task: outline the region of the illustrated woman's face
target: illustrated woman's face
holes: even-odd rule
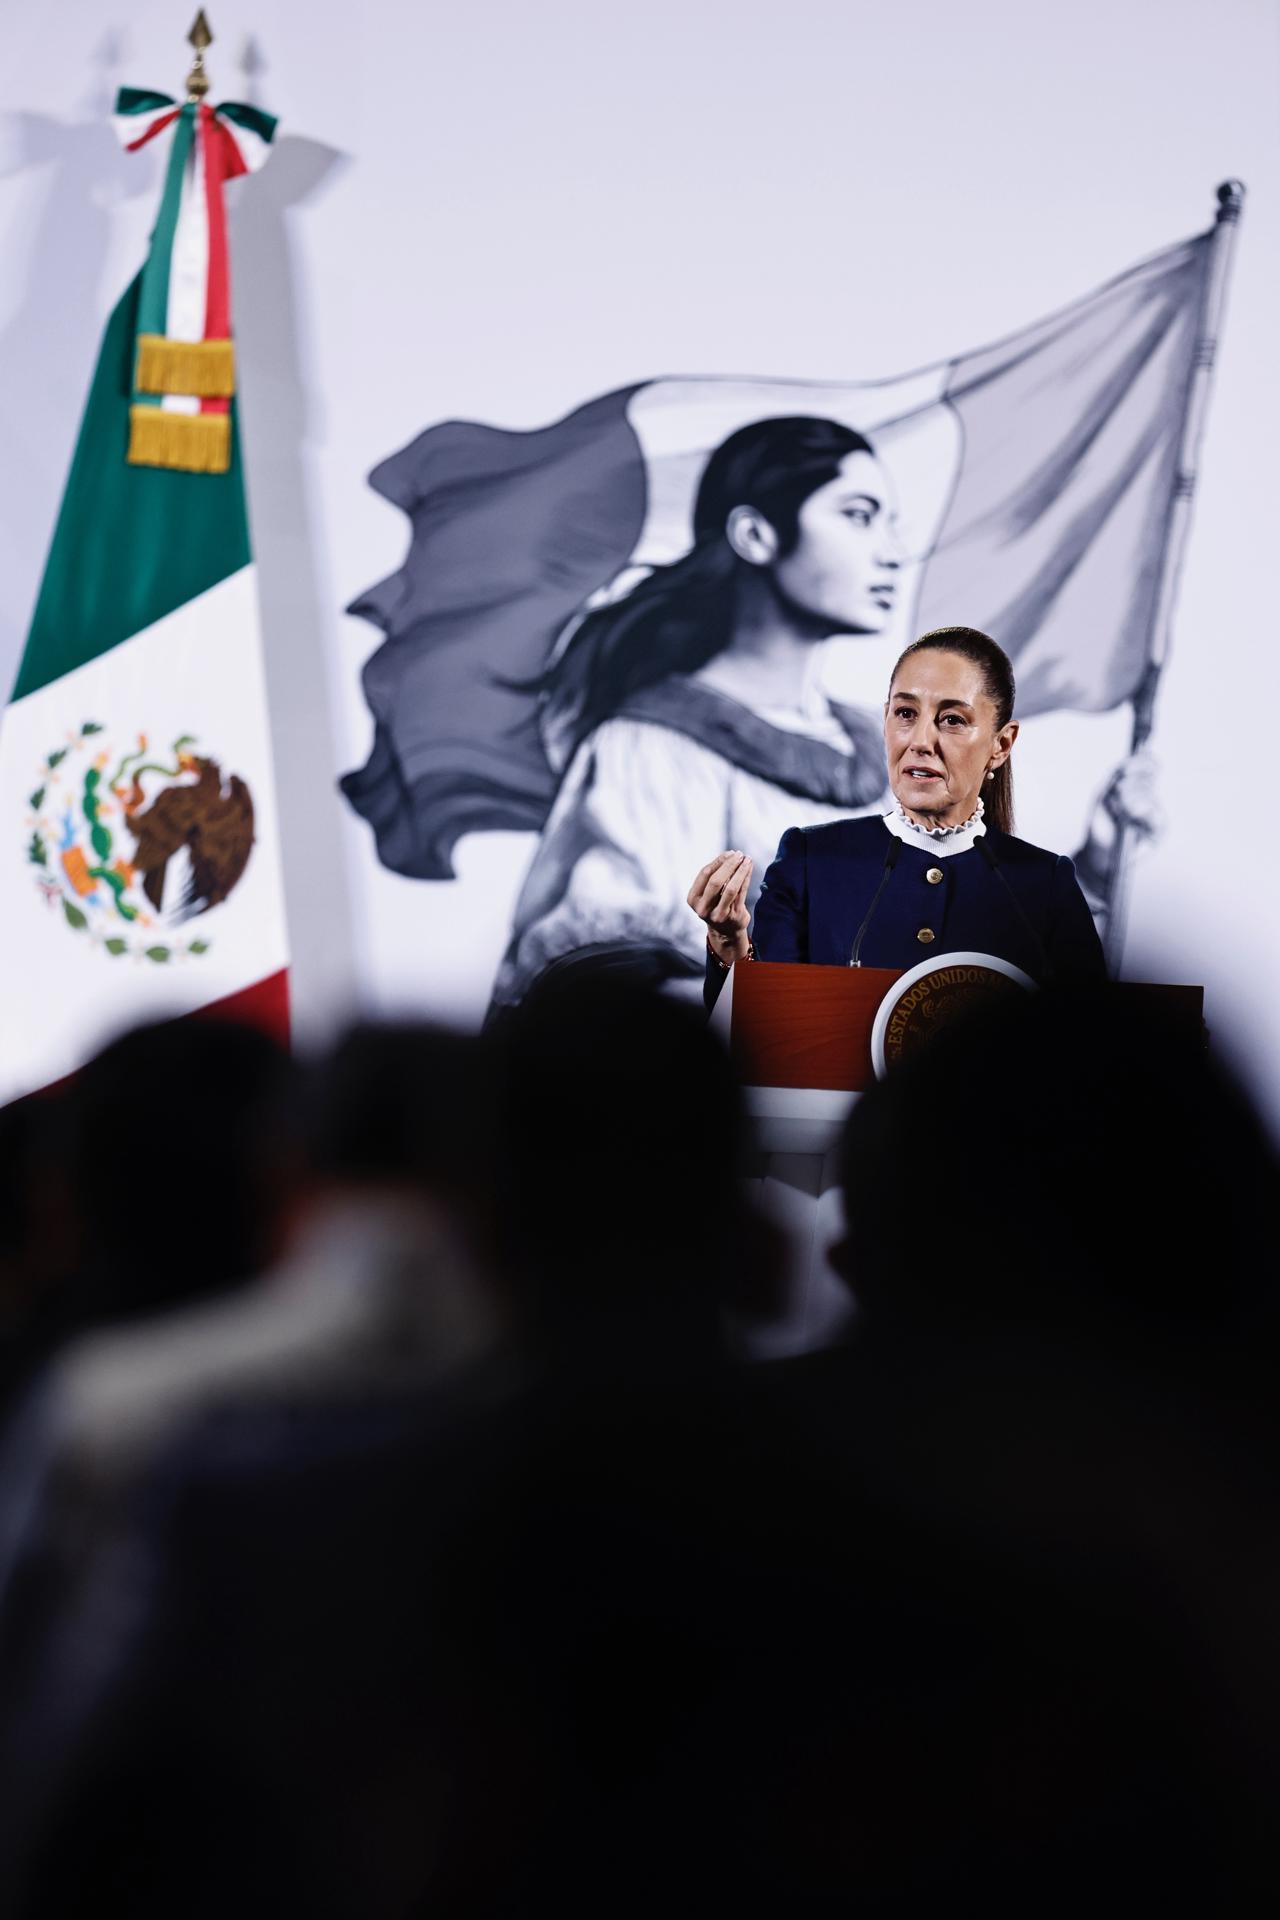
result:
[[[910,818],[929,828],[961,824],[973,814],[988,771],[1007,761],[1018,731],[1015,720],[997,730],[995,705],[985,690],[981,668],[962,655],[931,649],[911,654],[899,666],[885,710],[885,743],[891,789]]]
[[[774,562],[773,578],[784,598],[828,633],[874,634],[885,630],[893,610],[902,553],[896,529],[896,503],[886,471],[872,455],[858,450],[844,457],[837,477],[808,496],[798,514],[799,538],[790,552]]]

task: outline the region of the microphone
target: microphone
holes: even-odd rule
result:
[[[1042,938],[1023,907],[988,842],[986,834],[978,835],[974,843],[994,876],[999,880],[1010,900],[1018,919],[1029,936],[1039,959],[1042,980],[1047,984],[1053,979],[1054,971]]]
[[[900,855],[903,842],[896,836],[891,836],[890,843],[885,855],[883,872],[866,914],[856,935],[848,965],[852,967],[861,967],[860,954],[863,942],[874,913]]]

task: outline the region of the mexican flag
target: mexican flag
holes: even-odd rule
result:
[[[108,320],[18,677],[0,729],[0,839],[6,901],[0,1029],[0,1101],[63,1078],[117,1032],[139,1021],[220,1008],[287,1032],[287,948],[258,613],[237,422],[223,183],[265,159],[276,123],[253,108],[176,103],[159,94],[124,90],[116,116],[127,146],[167,143],[166,179],[148,260]]]

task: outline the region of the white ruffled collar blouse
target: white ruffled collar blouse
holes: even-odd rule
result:
[[[944,858],[968,851],[986,831],[983,799],[979,797],[974,812],[963,822],[955,825],[925,828],[910,820],[899,802],[882,817],[886,828],[900,840],[938,858]]]

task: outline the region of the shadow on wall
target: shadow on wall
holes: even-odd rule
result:
[[[281,134],[266,165],[229,209],[248,496],[261,606],[296,1015],[303,1030],[349,1005],[355,986],[354,916],[340,853],[339,757],[323,642],[334,598],[322,571],[308,447],[314,435],[312,366],[294,238],[295,213],[327,191],[345,164],[345,156],[322,143],[286,133]],[[240,56],[238,95],[270,110],[270,99],[257,100],[257,80],[267,66],[257,42],[248,40]]]
[[[122,35],[107,33],[89,56],[90,82],[81,106],[82,118],[66,121],[32,111],[0,115],[0,180],[35,171],[44,177],[43,193],[33,190],[30,242],[5,260],[9,284],[21,276],[23,283],[0,334],[0,363],[7,372],[0,404],[0,432],[5,450],[3,487],[0,491],[0,673],[6,697],[16,674],[101,337],[103,298],[113,301],[120,290],[102,286],[111,238],[115,203],[159,191],[155,152],[125,154],[109,124],[115,89],[128,50]]]

